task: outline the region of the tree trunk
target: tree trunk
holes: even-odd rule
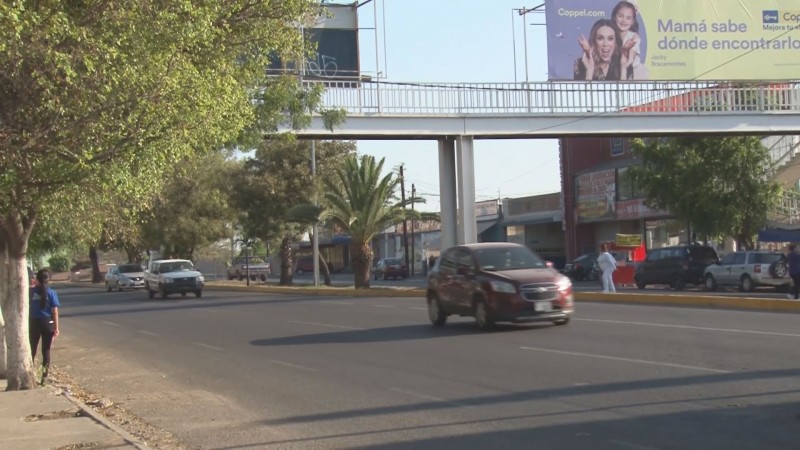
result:
[[[0,307],[4,321],[4,333],[6,348],[6,375],[8,391],[32,389],[36,384],[31,355],[28,325],[29,310],[28,295],[28,279],[26,263],[26,253],[28,240],[35,218],[23,221],[19,214],[11,213],[0,220],[0,281]]]
[[[332,282],[330,270],[325,260],[319,252],[318,254],[319,267],[324,279],[324,284],[327,286],[331,286]]]
[[[354,285],[356,289],[366,289],[370,288],[370,269],[373,259],[373,251],[369,243],[356,243],[352,243],[350,248],[353,268],[354,272]]]
[[[7,272],[6,267],[8,259],[7,247],[4,240],[0,239],[0,259],[3,263],[0,264],[0,379],[7,379],[7,351],[5,335],[6,330],[2,307],[2,299],[6,298],[8,294],[4,288],[9,284],[6,276]]]
[[[90,246],[89,252],[89,256],[91,261],[92,271],[92,283],[99,283],[103,281],[102,277],[100,273],[99,264],[99,258],[96,247]]]
[[[289,286],[293,284],[293,253],[292,244],[293,240],[291,235],[287,233],[281,241],[280,252],[281,263],[280,268],[280,280],[279,285],[284,286]]]

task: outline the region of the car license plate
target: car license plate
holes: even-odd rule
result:
[[[552,311],[552,302],[548,301],[539,301],[534,303],[534,310],[538,312],[548,312]]]

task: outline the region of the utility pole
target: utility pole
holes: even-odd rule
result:
[[[415,221],[412,217],[411,234],[411,270],[411,276],[415,275],[415,263],[416,259],[415,252]],[[411,209],[413,214],[414,208],[414,201],[416,194],[415,186],[412,182],[411,199]]]
[[[408,241],[407,238],[407,224],[404,216],[402,227],[403,234],[404,254],[404,258],[406,266],[409,267]],[[404,168],[402,163],[400,166],[401,198],[404,210],[405,208],[405,199],[404,176]]]
[[[312,226],[312,247],[313,269],[314,286],[317,287],[320,285],[319,270],[319,254],[318,231],[316,220]],[[315,140],[311,140],[311,172],[312,180],[314,184],[313,199],[315,205],[317,200],[316,187],[316,151]]]

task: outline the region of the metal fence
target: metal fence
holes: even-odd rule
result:
[[[611,113],[725,113],[769,111],[800,111],[800,82],[762,83],[696,82],[628,82],[624,83],[550,82],[526,83],[415,83],[366,81],[362,82],[326,82],[322,101],[325,108],[344,108],[348,115],[477,115]],[[309,85],[317,82],[304,81]]]

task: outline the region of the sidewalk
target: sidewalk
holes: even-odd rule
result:
[[[31,390],[6,392],[7,380],[0,380],[0,447],[6,450],[56,449],[72,446],[76,448],[112,448],[150,450],[147,446],[79,401],[51,386]]]

